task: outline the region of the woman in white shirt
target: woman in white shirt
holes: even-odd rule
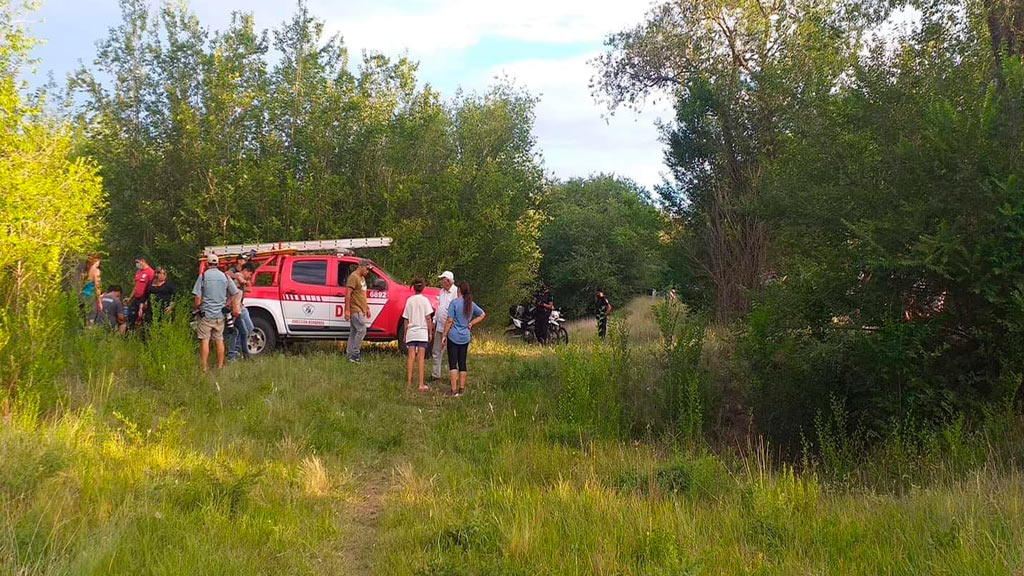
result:
[[[426,350],[430,347],[430,336],[434,331],[432,321],[433,310],[429,299],[422,294],[425,283],[422,278],[415,278],[412,284],[415,294],[407,299],[402,318],[405,319],[405,341],[407,348],[407,390],[411,390],[414,361],[418,361],[418,391],[424,391],[430,390],[424,382],[424,362]]]

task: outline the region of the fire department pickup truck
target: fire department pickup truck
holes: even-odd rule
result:
[[[268,353],[283,342],[347,339],[351,327],[344,317],[345,300],[347,295],[346,280],[361,258],[352,253],[356,249],[390,246],[391,238],[352,239],[217,246],[205,248],[199,274],[205,269],[205,255],[218,254],[220,268],[224,270],[233,265],[240,254],[256,252],[253,261],[257,266],[250,291],[245,294],[244,306],[249,311],[254,327],[248,343],[250,353],[256,355]],[[397,341],[400,351],[405,352],[403,313],[406,301],[414,292],[411,287],[401,283],[373,262],[365,279],[371,323],[366,336],[367,341]],[[440,290],[428,287],[423,291],[436,309]]]

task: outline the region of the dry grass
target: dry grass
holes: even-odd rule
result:
[[[661,337],[660,330],[651,308],[661,299],[645,296],[640,296],[631,301],[623,308],[614,310],[609,323],[609,332],[614,322],[621,322],[628,331],[630,344],[647,344],[659,341]],[[593,343],[597,341],[597,323],[595,317],[587,317],[565,323],[570,336],[570,343],[581,344]]]

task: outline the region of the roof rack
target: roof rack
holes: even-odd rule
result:
[[[290,252],[334,252],[350,254],[354,249],[389,247],[392,241],[391,237],[373,237],[369,238],[340,239],[285,242],[243,244],[214,246],[208,246],[203,249],[203,256],[215,254],[219,257],[235,255],[254,251],[258,254]]]

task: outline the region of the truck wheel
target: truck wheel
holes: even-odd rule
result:
[[[403,318],[399,323],[397,333],[397,338],[396,338],[399,351],[402,356],[406,355],[408,349],[405,340],[405,330],[406,322]]]
[[[268,354],[274,350],[276,346],[276,331],[271,321],[262,315],[254,315],[252,319],[254,327],[253,331],[249,338],[248,345],[250,355],[257,356]]]

